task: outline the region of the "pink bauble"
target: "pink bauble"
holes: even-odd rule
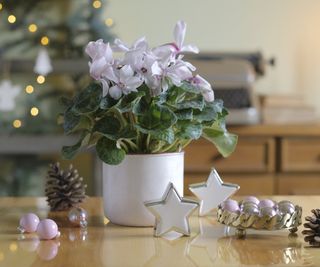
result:
[[[22,231],[27,232],[29,233],[34,232],[37,230],[37,227],[39,223],[39,219],[37,215],[32,213],[28,213],[24,215],[23,215],[20,220],[20,227],[19,227]]]
[[[45,219],[41,221],[40,222],[37,229],[37,234],[39,235],[40,239],[44,239],[48,240],[57,237],[58,233],[58,227],[56,223],[53,220],[49,219]]]
[[[230,212],[238,212],[239,210],[239,205],[237,201],[231,199],[227,199],[229,200],[224,201],[221,205],[222,208]]]
[[[244,198],[242,202],[243,203],[253,203],[257,205],[259,205],[259,201],[260,202],[258,198],[254,196],[248,196]]]
[[[272,200],[268,199],[264,199],[260,201],[259,206],[261,208],[270,207],[270,208],[274,207],[275,204]]]

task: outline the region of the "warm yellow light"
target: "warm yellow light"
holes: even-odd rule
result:
[[[49,44],[49,38],[47,36],[43,36],[41,39],[41,44],[45,46]]]
[[[30,24],[28,28],[29,31],[32,32],[32,33],[37,31],[37,25],[35,24]]]
[[[39,109],[35,107],[32,107],[30,111],[30,114],[33,116],[37,116],[39,113]]]
[[[17,120],[19,119],[13,121],[13,127],[15,128],[19,128],[23,125],[22,124],[21,120]]]
[[[8,22],[12,24],[16,22],[16,17],[13,15],[9,15],[8,18]]]
[[[114,23],[112,18],[108,18],[105,20],[105,24],[109,27],[113,25],[113,23]]]
[[[4,253],[2,252],[0,252],[0,261],[3,261],[4,259]]]
[[[3,6],[0,2],[0,10],[2,10]]]
[[[95,0],[92,4],[94,8],[98,9],[98,7],[99,9],[102,5],[101,1],[97,0]]]
[[[9,247],[9,249],[11,252],[15,252],[18,248],[17,244],[15,243],[11,243]]]
[[[45,81],[45,77],[43,75],[39,75],[37,78],[37,82],[40,84],[43,84]]]
[[[26,93],[31,94],[34,92],[34,87],[32,85],[28,85],[28,87],[27,85],[25,89]]]
[[[105,216],[104,218],[104,223],[105,225],[109,223],[109,221]]]

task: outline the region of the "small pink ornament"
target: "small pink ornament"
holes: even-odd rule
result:
[[[53,220],[49,219],[45,219],[41,221],[40,222],[37,229],[37,233],[41,239],[49,240],[60,236],[60,232],[58,232],[58,227],[56,223]]]
[[[32,213],[27,213],[21,217],[18,229],[21,233],[28,232],[26,233],[31,233],[36,231],[39,223],[39,219],[37,215]]]
[[[253,203],[257,205],[259,205],[259,201],[260,203],[259,199],[253,196],[248,196],[244,198],[242,202],[243,204],[246,203]]]
[[[275,204],[272,200],[268,199],[264,199],[260,201],[259,206],[261,208],[263,208],[268,207],[273,208]]]
[[[239,205],[237,201],[231,199],[227,199],[229,200],[224,201],[221,205],[222,208],[230,212],[238,212],[240,208],[239,209]]]

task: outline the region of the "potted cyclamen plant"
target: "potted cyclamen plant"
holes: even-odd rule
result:
[[[66,133],[80,132],[81,138],[77,144],[63,148],[62,152],[65,158],[72,158],[80,148],[94,146],[99,157],[103,162],[103,192],[105,213],[111,222],[123,225],[142,226],[152,226],[155,219],[144,206],[144,201],[161,198],[169,182],[173,182],[182,196],[183,192],[183,149],[193,140],[203,137],[212,142],[223,156],[227,156],[234,150],[238,137],[227,132],[225,125],[226,110],[221,100],[214,100],[214,93],[209,83],[199,75],[192,75],[196,68],[191,64],[183,60],[183,52],[199,53],[195,46],[183,44],[187,25],[182,21],[178,21],[174,30],[174,42],[150,49],[145,38],[138,39],[132,46],[128,46],[117,38],[112,45],[101,40],[89,43],[85,50],[91,59],[89,66],[91,75],[96,81],[75,96],[72,100],[66,101],[67,106],[64,115],[64,129]],[[114,57],[113,52],[122,52],[118,58]]]

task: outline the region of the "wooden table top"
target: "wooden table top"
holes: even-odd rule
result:
[[[145,228],[123,227],[110,224],[103,216],[102,200],[98,198],[90,198],[83,206],[89,213],[89,226],[86,231],[82,231],[78,228],[60,228],[61,236],[57,240],[39,241],[33,233],[22,236],[16,230],[21,215],[27,212],[36,212],[42,219],[47,216],[48,209],[44,198],[0,198],[0,267],[49,266],[59,267],[86,266],[98,267],[103,266],[159,266],[163,267],[196,266],[320,266],[320,248],[310,248],[303,240],[301,233],[303,226],[299,228],[298,237],[288,237],[288,231],[259,232],[255,231],[249,232],[245,240],[238,239],[230,233],[226,235],[225,228],[217,223],[214,215],[200,218],[195,214],[190,218],[192,235],[173,240],[162,238],[153,238],[153,228]],[[282,197],[270,197],[278,201],[286,199],[302,206],[304,210],[303,217],[309,214],[312,208],[319,208],[320,196],[300,196]]]

